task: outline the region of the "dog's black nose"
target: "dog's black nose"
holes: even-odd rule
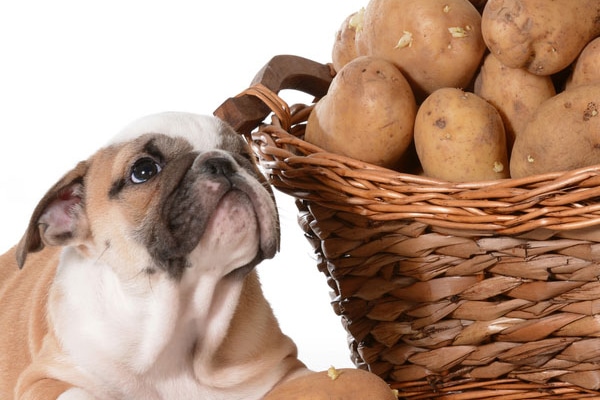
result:
[[[221,156],[216,156],[209,158],[205,159],[200,168],[203,173],[209,174],[215,176],[220,175],[225,176],[229,176],[236,172],[236,168],[233,160],[227,157]]]

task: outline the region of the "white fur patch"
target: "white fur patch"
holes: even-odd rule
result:
[[[127,126],[108,143],[110,145],[125,142],[133,139],[145,134],[151,133],[164,134],[173,137],[180,137],[185,139],[191,143],[196,150],[207,150],[218,148],[221,143],[220,135],[218,133],[222,128],[223,122],[215,117],[207,115],[200,115],[191,113],[179,112],[166,112],[148,115],[133,122]]]
[[[95,398],[84,390],[79,388],[71,388],[65,392],[60,395],[59,395],[57,400],[95,400]]]

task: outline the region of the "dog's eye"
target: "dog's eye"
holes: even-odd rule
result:
[[[147,158],[142,158],[136,161],[132,167],[130,177],[132,182],[136,184],[144,183],[148,181],[160,172],[162,168],[158,163],[151,158],[145,157]]]

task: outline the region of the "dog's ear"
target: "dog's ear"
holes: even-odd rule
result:
[[[82,204],[83,198],[83,181],[88,169],[88,161],[82,161],[76,167],[61,178],[45,195],[38,204],[33,213],[26,231],[16,248],[17,263],[20,269],[24,266],[28,253],[42,250],[45,245],[65,245],[87,234],[88,228]]]

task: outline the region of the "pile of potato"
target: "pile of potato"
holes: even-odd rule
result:
[[[550,172],[563,171],[600,163],[600,0],[370,0],[363,9],[347,17],[337,33],[332,52],[332,64],[337,72],[327,94],[317,102],[307,121],[305,140],[332,152],[400,171],[414,173],[453,182],[518,178]]]

